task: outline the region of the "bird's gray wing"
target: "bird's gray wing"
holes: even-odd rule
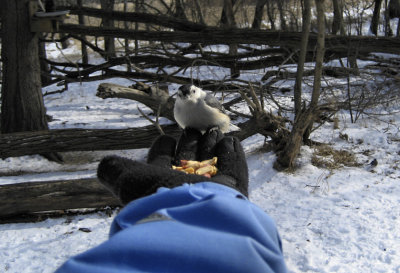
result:
[[[204,99],[205,103],[209,106],[215,108],[216,108],[223,112],[224,110],[223,106],[222,105],[213,95],[209,94],[207,94]]]

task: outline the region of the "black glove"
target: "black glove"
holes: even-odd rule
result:
[[[149,195],[155,192],[160,187],[166,187],[171,188],[179,186],[185,183],[192,183],[210,181],[225,185],[234,188],[247,196],[248,192],[248,170],[244,152],[238,138],[224,136],[221,131],[213,129],[208,131],[203,135],[197,130],[188,128],[184,130],[177,146],[176,141],[173,137],[166,135],[161,136],[157,138],[151,147],[148,154],[147,163],[139,162],[116,156],[109,156],[104,158],[100,163],[98,169],[98,177],[100,181],[104,185],[125,204],[135,199]],[[212,158],[214,156],[218,157],[217,166],[218,172],[214,177],[208,178],[204,176],[189,174],[171,169],[172,164],[178,165],[178,163],[181,159],[202,161],[203,160]]]

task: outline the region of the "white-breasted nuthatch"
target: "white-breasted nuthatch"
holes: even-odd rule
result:
[[[183,129],[187,127],[194,128],[203,132],[213,127],[217,127],[224,133],[229,132],[230,120],[229,116],[223,113],[223,108],[219,101],[212,95],[193,85],[183,85],[178,90],[178,95],[175,102],[174,111],[174,116],[176,121]]]

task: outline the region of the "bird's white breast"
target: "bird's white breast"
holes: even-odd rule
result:
[[[204,100],[199,100],[195,103],[191,101],[185,101],[179,98],[175,101],[174,113],[175,119],[182,128],[189,127],[195,128],[201,130],[205,130],[211,126],[215,126],[219,122],[215,119],[221,114],[218,109],[212,108],[205,104]]]

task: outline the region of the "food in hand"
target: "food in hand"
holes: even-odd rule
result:
[[[217,174],[217,169],[215,166],[217,162],[217,157],[212,157],[214,158],[202,161],[185,160],[181,160],[180,165],[182,166],[172,166],[173,169],[176,170],[182,171],[189,174],[193,174],[202,175],[210,178],[211,177]]]

